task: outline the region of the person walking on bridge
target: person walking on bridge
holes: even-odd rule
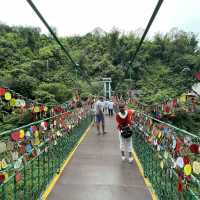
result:
[[[100,129],[100,122],[102,126],[102,132],[103,134],[107,133],[105,131],[105,126],[104,111],[103,113],[104,106],[103,97],[99,97],[99,101],[98,99],[97,102],[95,104],[95,109],[96,121],[97,131],[99,136],[101,134]]]
[[[126,159],[125,155],[125,151],[127,151],[129,155],[128,160],[131,163],[133,161],[132,152],[132,134],[131,125],[133,124],[133,120],[134,110],[126,109],[124,103],[120,103],[119,106],[119,111],[116,116],[117,126],[117,127],[119,131],[119,138],[121,154],[121,157],[123,161]]]
[[[113,116],[113,110],[114,104],[111,99],[108,104],[108,108],[109,116]]]

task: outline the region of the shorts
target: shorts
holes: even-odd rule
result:
[[[119,130],[119,135],[120,149],[121,151],[132,152],[133,148],[132,139],[132,137],[127,138],[123,138],[121,135],[120,131]]]
[[[104,115],[100,114],[96,114],[96,123],[100,123],[100,122],[104,123]]]

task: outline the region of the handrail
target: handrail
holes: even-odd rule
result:
[[[164,122],[151,116],[144,113],[137,111],[142,114],[143,114],[143,115],[148,117],[152,119],[153,119],[153,120],[166,125],[178,131],[183,132],[183,133],[193,137],[196,138],[198,138],[198,136],[191,133],[183,129],[177,127],[173,125],[166,122]]]
[[[59,137],[56,138],[57,143],[56,144],[51,141],[47,142],[44,149],[44,146],[36,156],[25,162],[22,162],[22,166],[20,168],[10,171],[9,176],[7,180],[0,184],[0,199],[30,199],[37,200],[45,190],[47,185],[48,185],[55,174],[58,173],[64,161],[76,144],[84,132],[91,122],[90,114],[86,108],[84,115],[80,113],[73,113],[76,115],[69,115],[73,118],[78,116],[83,116],[78,123],[70,132],[60,129],[60,126],[53,128],[53,135],[59,130],[61,130],[63,134]],[[51,117],[45,119],[51,119],[60,116],[66,113],[62,113],[62,114]],[[21,178],[17,180],[16,178],[17,172],[20,174]],[[44,120],[41,120],[34,123],[37,124]],[[68,124],[68,115],[66,115],[67,119],[66,123]],[[29,124],[30,127],[33,123]],[[3,170],[1,173],[5,173]],[[46,152],[46,147],[48,148]]]
[[[189,132],[155,118],[147,114],[136,109],[136,124],[135,128],[136,132],[133,136],[133,145],[136,152],[143,165],[145,175],[149,178],[160,200],[161,199],[178,199],[180,195],[187,199],[194,200],[200,200],[200,196],[199,192],[200,186],[200,181],[198,173],[193,168],[193,161],[200,161],[200,155],[197,151],[192,151],[191,146],[194,145],[200,146],[200,137]],[[183,159],[188,159],[188,161],[183,160],[184,164],[183,167],[178,167],[180,166],[176,163],[178,158],[179,157]],[[185,167],[187,163],[193,170],[187,174]],[[166,177],[167,170],[171,170],[173,178]],[[164,133],[165,125],[168,129],[169,136]],[[168,188],[168,187],[172,188],[171,192],[162,192]],[[178,184],[182,184],[183,189],[177,188]],[[189,138],[190,143],[185,142],[185,138]],[[177,147],[178,141],[183,141],[178,145]],[[152,123],[147,123],[149,119]],[[165,157],[165,152],[169,156]],[[142,128],[140,131],[140,125],[141,124]],[[160,123],[163,128],[159,127]],[[190,176],[190,180],[188,180],[188,176]],[[164,176],[160,175],[164,173]],[[174,144],[174,139],[175,141],[175,147]],[[183,175],[177,174],[182,173]],[[189,152],[184,150],[189,150]],[[160,184],[163,182],[165,184]]]
[[[12,129],[5,131],[1,133],[0,132],[0,137],[10,133],[11,132],[17,131],[17,130],[26,128],[33,125],[38,124],[44,121],[46,121],[52,119],[56,117],[58,117],[66,113],[62,113],[58,115],[57,115],[47,118],[42,119],[38,121],[30,123],[26,125]]]

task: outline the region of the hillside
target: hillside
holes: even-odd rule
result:
[[[145,41],[135,63],[129,67],[132,56],[139,41],[137,34],[131,33],[125,35],[116,30],[109,33],[99,34],[98,30],[89,33],[84,36],[64,37],[60,39],[64,45],[68,48],[71,55],[76,62],[80,64],[81,69],[76,69],[70,63],[60,48],[51,37],[41,34],[40,29],[32,27],[11,27],[1,23],[0,28],[0,80],[2,84],[32,99],[38,98],[42,102],[63,102],[71,98],[76,88],[80,89],[82,96],[86,96],[89,94],[97,94],[102,92],[102,85],[97,82],[101,77],[111,77],[113,81],[112,87],[116,94],[126,95],[129,88],[142,90],[141,101],[148,103],[158,102],[166,98],[177,96],[191,86],[194,81],[195,83],[194,73],[200,69],[200,55],[197,37],[195,34],[174,29],[164,35],[159,34],[155,35],[153,39]],[[86,77],[90,77],[91,85],[86,81]]]

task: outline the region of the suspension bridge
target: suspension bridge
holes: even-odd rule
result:
[[[8,107],[3,114],[4,118],[9,119],[10,111],[16,111],[21,123],[25,117],[24,113],[28,110],[31,111],[32,122],[22,126],[17,126],[13,129],[9,129],[0,133],[0,199],[5,200],[36,200],[40,199],[57,200],[97,200],[101,199],[110,200],[151,200],[149,199],[158,200],[200,200],[200,137],[189,132],[162,121],[156,116],[155,118],[143,109],[143,105],[135,104],[133,99],[129,99],[128,106],[133,107],[135,111],[133,131],[133,150],[132,154],[134,159],[133,163],[129,163],[121,160],[118,144],[118,136],[114,117],[106,117],[106,128],[107,134],[103,135],[98,135],[95,127],[90,105],[88,101],[73,105],[67,103],[59,105],[51,104],[46,105],[29,99],[8,88],[1,86],[0,91],[1,108],[8,104]],[[68,51],[59,40],[45,19],[31,0],[26,0],[44,24],[62,49],[74,68],[75,72],[80,71],[85,79],[90,82],[89,78],[83,67],[74,61]],[[133,64],[144,40],[164,0],[159,0],[133,56],[130,63]],[[187,100],[182,100],[175,102],[171,102],[170,110],[182,106],[187,106]],[[109,83],[108,96],[111,96],[110,79],[104,79],[104,89],[107,96],[107,90],[106,83]],[[169,106],[163,111],[166,115],[170,113]]]

